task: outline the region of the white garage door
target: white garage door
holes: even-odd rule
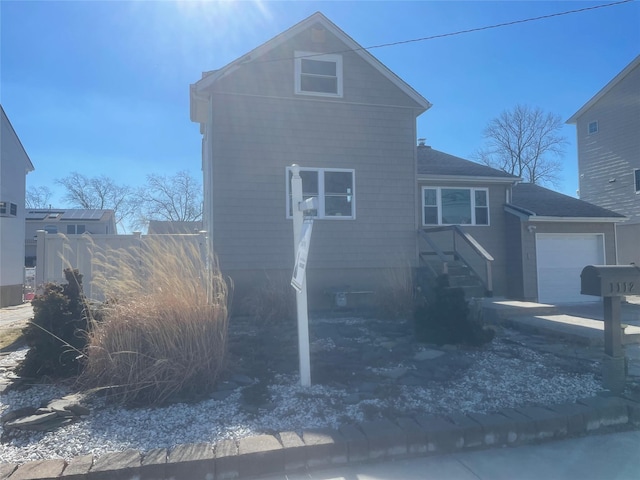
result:
[[[603,235],[597,234],[536,234],[536,243],[538,290],[538,302],[543,303],[565,303],[590,302],[597,301],[596,297],[583,295],[580,294],[580,275],[584,267],[591,264],[604,264],[604,254]]]

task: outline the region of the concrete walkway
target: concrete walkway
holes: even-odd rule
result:
[[[558,337],[577,343],[587,345],[604,345],[604,311],[602,301],[589,302],[577,304],[551,305],[509,300],[497,298],[485,298],[482,305],[484,318],[488,323],[501,324],[532,333],[547,335]],[[624,332],[623,343],[630,344],[640,344],[640,305],[635,297],[633,301],[625,302],[621,305],[621,321],[626,327]]]
[[[459,480],[544,480],[635,480],[640,478],[640,430],[620,433],[591,436],[552,442],[540,445],[505,448],[452,454],[435,457],[428,457],[340,467],[302,474],[282,474],[259,478],[266,480],[426,480],[434,479]]]

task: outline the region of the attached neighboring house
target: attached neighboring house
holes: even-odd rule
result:
[[[581,199],[618,212],[628,217],[628,221],[617,226],[618,262],[622,264],[635,263],[640,265],[640,54],[572,116],[567,123],[576,125],[578,153],[579,193]]]
[[[26,212],[26,229],[23,238],[25,248],[24,267],[36,267],[37,245],[37,230],[43,230],[50,234],[79,235],[86,233],[91,234],[118,234],[113,210],[105,209],[31,209]]]
[[[0,307],[22,304],[23,299],[24,267],[25,204],[26,176],[34,167],[21,142],[11,124],[2,106],[0,106],[1,123],[0,144]]]
[[[416,118],[432,105],[324,16],[318,12],[220,70],[204,73],[202,79],[191,86],[191,120],[200,124],[203,136],[204,224],[223,273],[234,280],[236,301],[277,277],[290,278],[294,261],[290,184],[292,164],[300,164],[304,197],[319,197],[307,266],[307,281],[311,309],[330,305],[336,292],[369,292],[371,302],[388,287],[391,270],[423,267],[436,273],[460,264],[482,282],[483,293],[532,300],[547,298],[538,285],[544,254],[536,256],[536,247],[547,242],[543,235],[552,233],[572,239],[574,234],[591,234],[597,226],[602,251],[597,263],[615,263],[614,223],[622,217],[600,209],[597,223],[589,210],[581,223],[571,215],[572,225],[563,224],[565,216],[514,204],[519,178],[421,145],[416,146]],[[549,190],[536,188],[532,190],[546,200]],[[580,267],[593,262],[587,257],[579,259]],[[571,287],[579,290],[579,273]]]

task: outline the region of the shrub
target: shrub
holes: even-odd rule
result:
[[[242,303],[243,310],[253,317],[257,324],[262,326],[290,322],[294,321],[296,317],[296,301],[295,292],[290,283],[290,274],[286,273],[269,275],[265,271],[265,278],[261,285],[250,292],[246,297]]]
[[[383,288],[376,292],[376,301],[379,311],[379,315],[385,318],[409,318],[414,310],[415,300],[415,293],[413,273],[411,268],[408,266],[404,268],[390,268],[385,271]]]
[[[17,369],[19,375],[29,377],[66,377],[78,374],[81,366],[79,360],[87,342],[88,321],[85,312],[85,303],[82,291],[82,276],[78,271],[68,268],[63,271],[67,284],[46,283],[43,295],[37,295],[32,302],[34,317],[23,331],[24,338],[29,348],[28,353]]]
[[[495,332],[484,327],[477,318],[471,318],[470,310],[462,289],[450,287],[448,275],[441,275],[436,280],[435,285],[425,298],[423,304],[416,308],[414,316],[417,339],[422,341],[439,345],[448,344],[463,344],[473,346],[479,346],[491,341],[494,336]]]
[[[101,389],[110,393],[110,399],[132,405],[150,405],[161,404],[175,395],[202,394],[211,391],[224,368],[227,350],[227,286],[218,269],[215,259],[203,257],[197,244],[185,241],[179,242],[168,237],[155,240],[145,239],[144,247],[137,251],[95,252],[94,282],[107,299],[101,311],[102,319],[90,332],[86,366],[80,381],[85,387]]]

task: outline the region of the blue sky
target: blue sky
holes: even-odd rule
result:
[[[27,176],[27,186],[48,186],[56,191],[54,180],[75,171],[90,176],[105,174],[124,184],[140,186],[148,173],[171,175],[184,168],[200,178],[200,128],[189,120],[189,85],[199,79],[202,71],[218,69],[318,10],[364,47],[431,36],[609,3],[576,1],[371,2],[181,1],[0,1],[0,98],[4,108],[37,170]],[[482,130],[488,121],[520,102],[569,118],[640,52],[640,3],[635,2],[501,28],[370,50],[376,57],[435,105],[418,119],[418,134],[435,148],[467,159],[483,143]],[[564,158],[560,192],[575,196],[577,185],[575,126],[566,125],[563,131],[569,141]],[[52,202],[63,207],[58,191]]]

